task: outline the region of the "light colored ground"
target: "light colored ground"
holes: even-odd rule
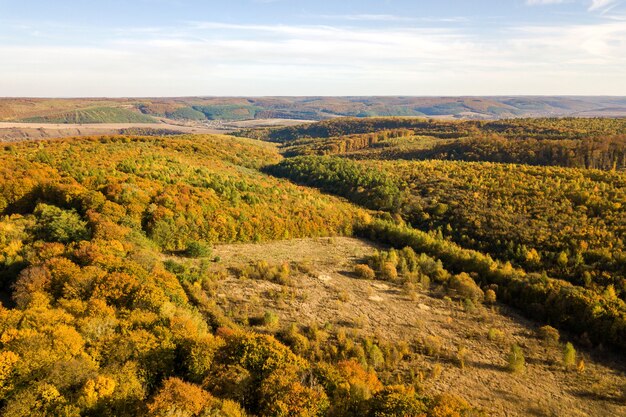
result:
[[[431,335],[442,339],[444,353],[454,354],[461,345],[470,351],[469,366],[464,370],[448,360],[422,356],[411,366],[427,372],[439,361],[444,370],[437,379],[427,378],[425,384],[428,392],[435,393],[445,391],[457,394],[497,416],[626,416],[626,403],[615,395],[608,395],[626,386],[624,362],[607,353],[585,352],[586,371],[580,375],[575,371],[566,371],[560,363],[561,347],[550,347],[536,337],[537,325],[522,318],[506,307],[482,308],[474,313],[465,312],[458,303],[444,300],[425,290],[410,298],[402,288],[384,282],[355,279],[349,274],[354,265],[376,249],[370,244],[361,240],[346,238],[317,239],[304,239],[263,244],[229,245],[218,246],[214,251],[223,266],[240,266],[256,260],[265,260],[272,264],[287,262],[300,262],[312,266],[309,274],[299,274],[294,277],[293,296],[278,300],[270,295],[285,289],[275,283],[229,278],[223,280],[217,289],[218,298],[225,309],[244,308],[252,315],[262,315],[267,309],[276,312],[282,326],[292,322],[305,325],[332,323],[335,328],[343,326],[367,334],[378,334],[394,340],[412,341]],[[505,370],[507,353],[512,342],[523,347],[528,365],[525,374],[513,375]],[[486,335],[491,327],[504,331],[504,340],[490,341]],[[602,363],[591,358],[602,356]],[[598,393],[607,394],[606,398],[598,398]]]
[[[312,123],[316,121],[310,120],[286,119],[256,119],[254,120],[250,120],[230,122],[225,123],[229,126],[232,126],[238,128],[252,128],[269,127],[292,126],[308,123]]]
[[[224,133],[223,130],[212,128],[192,126],[186,126],[163,123],[128,123],[96,124],[64,124],[0,122],[0,142],[4,141],[8,142],[33,139],[47,139],[80,136],[90,136],[119,134],[123,129],[134,128],[165,129],[183,133],[203,134],[218,133]]]
[[[229,133],[242,128],[273,127],[298,125],[309,121],[303,120],[275,119],[264,119],[234,122],[218,121],[211,121],[199,123],[195,122],[181,122],[163,119],[161,123],[113,123],[91,124],[69,124],[0,122],[0,142],[11,142],[34,139],[47,139],[69,137],[107,135],[119,134],[124,129],[135,128],[158,129],[164,129],[187,134],[208,134]]]

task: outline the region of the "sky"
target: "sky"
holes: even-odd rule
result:
[[[205,96],[401,95],[412,96],[502,95],[626,95],[626,0],[312,0],[106,0],[0,0],[0,97],[114,97]]]

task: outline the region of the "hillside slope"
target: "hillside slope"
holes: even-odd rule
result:
[[[76,120],[79,115],[91,108],[100,107],[126,109],[149,116],[196,122],[211,120],[280,119],[323,120],[338,117],[420,116],[424,117],[487,120],[524,117],[613,117],[626,116],[626,100],[622,97],[529,97],[226,97],[148,98],[102,99],[37,99],[15,98],[0,99],[0,121],[11,121],[48,118],[52,120]],[[94,117],[90,119],[110,123],[121,116],[111,112],[106,118]]]

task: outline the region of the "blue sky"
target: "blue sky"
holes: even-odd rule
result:
[[[441,0],[437,1],[381,0],[338,1],[262,0],[204,1],[196,0],[47,0],[0,1],[0,96],[121,96],[266,95],[507,95],[511,94],[626,95],[626,0]]]

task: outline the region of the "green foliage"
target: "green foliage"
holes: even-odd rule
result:
[[[276,313],[275,313],[271,311],[266,311],[263,317],[263,325],[271,329],[278,327],[279,322],[279,318]]]
[[[379,251],[368,259],[369,264],[373,270],[378,272],[378,276],[382,279],[392,281],[399,281],[410,284],[419,284],[427,288],[431,280],[440,283],[448,282],[450,273],[444,269],[442,262],[431,257],[424,253],[417,254],[411,247],[405,247],[401,250]]]
[[[211,255],[212,252],[210,246],[203,242],[199,241],[189,241],[185,250],[185,255],[192,258],[200,258],[212,256]]]
[[[254,119],[257,113],[260,109],[259,107],[250,105],[219,105],[197,106],[193,106],[192,110],[203,114],[208,120],[243,120]]]
[[[41,203],[37,205],[34,212],[37,222],[34,232],[37,238],[50,242],[69,243],[87,239],[89,236],[89,231],[87,226],[87,222],[83,221],[79,215],[75,210],[64,210],[55,206]]]
[[[207,119],[206,115],[202,112],[190,107],[182,107],[170,112],[166,113],[167,117],[177,120],[205,120]]]
[[[62,113],[45,116],[33,117],[24,119],[21,121],[32,123],[60,123],[77,124],[100,123],[156,123],[156,119],[138,112],[119,107],[92,107],[71,111],[66,113]]]
[[[625,246],[621,231],[626,225],[626,200],[624,174],[583,170],[471,163],[427,162],[391,162],[355,161],[324,157],[296,157],[269,168],[269,172],[346,197],[367,207],[400,215],[403,220],[422,230],[440,230],[442,235],[466,247],[486,252],[499,259],[510,261],[531,271],[546,270],[549,274],[561,276],[578,285],[583,284],[600,292],[612,283],[617,294],[626,297],[625,280],[626,272],[621,266],[626,257]],[[612,243],[609,249],[606,245],[607,240]]]
[[[511,347],[507,360],[508,364],[507,368],[510,372],[515,373],[522,373],[525,369],[525,358],[522,349],[518,345],[514,344]]]
[[[417,252],[423,252],[442,261],[453,272],[476,273],[484,283],[498,286],[500,300],[523,310],[532,317],[542,320],[550,319],[556,321],[562,326],[580,334],[586,334],[596,341],[624,347],[626,338],[626,306],[622,300],[604,298],[601,294],[576,286],[564,281],[550,278],[544,275],[529,274],[519,269],[514,269],[508,264],[495,261],[489,256],[472,250],[464,249],[449,241],[418,230],[384,221],[375,221],[356,231],[362,236],[398,247],[411,247]]]
[[[563,350],[563,362],[564,366],[569,367],[573,367],[576,363],[576,356],[577,354],[575,349],[571,342],[567,342],[564,347]]]

